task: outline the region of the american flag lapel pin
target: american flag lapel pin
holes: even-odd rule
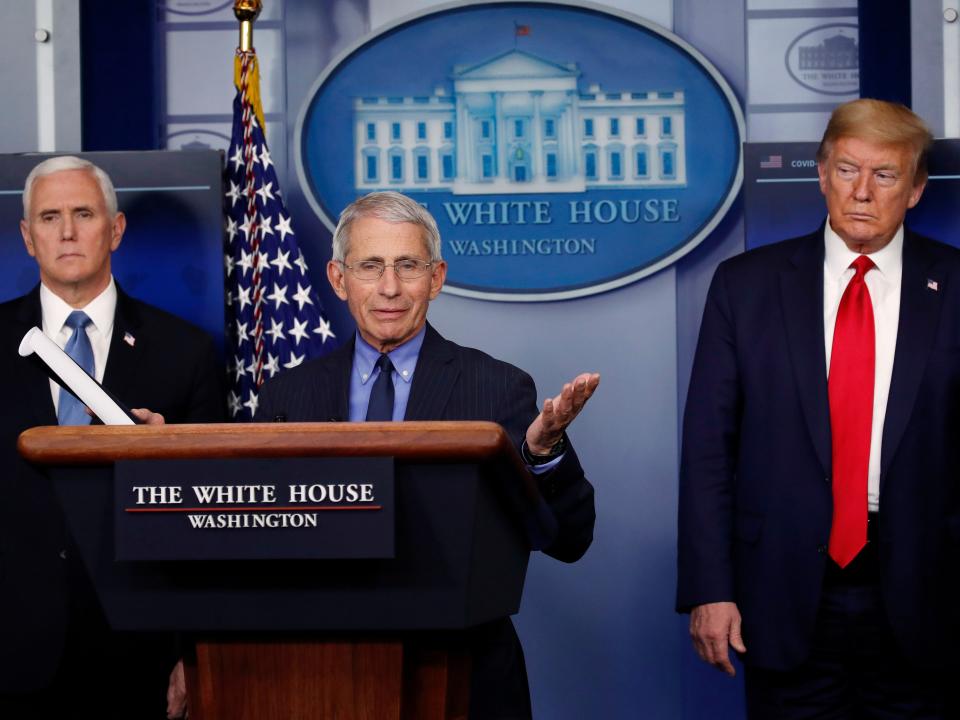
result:
[[[124,333],[123,341],[131,347],[134,347],[136,341],[134,336],[128,332]]]
[[[927,279],[927,289],[935,292],[939,290],[939,286],[938,282],[932,279]]]

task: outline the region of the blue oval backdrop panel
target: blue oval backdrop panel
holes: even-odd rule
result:
[[[427,206],[438,222],[449,267],[445,291],[480,298],[516,301],[565,299],[605,291],[634,281],[675,262],[707,236],[732,204],[742,180],[743,117],[733,92],[714,67],[693,48],[666,30],[635,17],[590,7],[525,2],[460,5],[410,17],[366,38],[340,56],[319,76],[299,116],[296,139],[298,174],[305,193],[321,220],[332,229],[342,208],[357,197],[376,190],[399,190]]]

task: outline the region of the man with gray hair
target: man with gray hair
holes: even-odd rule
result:
[[[564,432],[599,385],[598,374],[583,373],[567,384],[537,412],[535,384],[528,374],[483,352],[447,341],[426,320],[428,305],[441,291],[446,274],[436,222],[424,207],[397,192],[375,192],[354,202],[343,211],[333,239],[333,259],[327,264],[328,279],[338,297],[346,302],[358,329],[354,339],[331,354],[294,368],[263,386],[257,420],[318,421],[487,420],[501,424],[534,474],[555,524],[543,545],[545,553],[568,563],[580,558],[592,541],[595,514],[593,491]],[[472,670],[470,718],[527,718],[532,715],[522,651],[510,619],[502,619],[470,631]]]
[[[126,405],[137,408],[150,408],[172,422],[208,422],[223,419],[224,409],[220,370],[210,338],[189,323],[125,295],[112,277],[110,257],[120,244],[127,226],[110,179],[104,171],[82,158],[63,156],[43,160],[27,176],[23,196],[24,214],[20,226],[26,250],[37,262],[40,282],[30,293],[0,305],[0,368],[6,409],[0,420],[0,635],[0,716],[49,717],[83,714],[83,702],[95,691],[99,717],[161,716],[164,706],[164,689],[172,658],[156,649],[156,638],[110,633],[46,479],[16,454],[17,435],[27,428],[40,425],[88,424],[91,420],[81,402],[49,380],[39,366],[19,356],[17,348],[25,332],[36,325]]]

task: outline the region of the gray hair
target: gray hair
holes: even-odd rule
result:
[[[111,217],[116,216],[118,209],[117,197],[112,181],[105,171],[89,161],[75,156],[56,156],[43,161],[34,167],[26,178],[22,197],[24,218],[29,221],[32,188],[37,179],[63,171],[82,170],[92,173],[102,192],[106,207]]]
[[[371,193],[353,202],[343,210],[333,236],[333,259],[343,263],[349,251],[349,230],[354,221],[363,218],[374,218],[393,223],[411,223],[419,226],[422,230],[423,240],[432,263],[442,261],[440,235],[435,219],[424,207],[405,195],[392,191],[381,191]]]

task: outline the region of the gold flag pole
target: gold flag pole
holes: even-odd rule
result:
[[[239,50],[242,52],[250,52],[253,48],[253,24],[259,15],[262,9],[262,0],[234,0],[234,12],[235,16],[240,22],[240,35]]]
[[[253,25],[262,10],[262,0],[234,0],[234,13],[240,24],[239,46],[236,51],[234,62],[234,84],[245,96],[246,101],[256,116],[258,122],[265,133],[265,127],[259,89],[259,71],[253,43]]]

